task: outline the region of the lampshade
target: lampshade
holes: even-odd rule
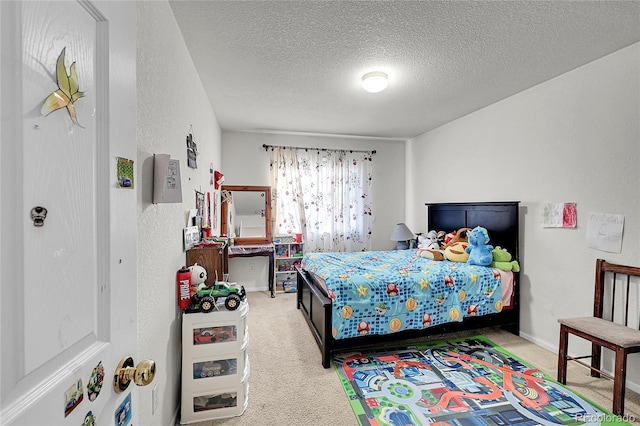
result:
[[[388,77],[385,72],[370,72],[366,74],[362,77],[363,83],[362,81],[363,88],[367,91],[371,93],[377,93],[382,91],[387,88],[388,84]]]
[[[414,236],[405,223],[398,223],[395,227],[391,235],[390,240],[398,242],[397,249],[405,249],[409,248],[408,240],[414,239]]]

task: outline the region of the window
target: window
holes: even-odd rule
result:
[[[354,251],[369,250],[372,216],[371,181],[372,153],[337,150],[327,150],[273,147],[271,153],[271,171],[274,200],[272,204],[272,215],[274,222],[274,236],[301,233],[305,234],[305,251]]]

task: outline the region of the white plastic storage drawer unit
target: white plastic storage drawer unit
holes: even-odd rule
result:
[[[208,313],[183,313],[182,344],[182,379],[181,424],[185,424],[207,420],[241,415],[246,408],[248,401],[249,360],[246,351],[248,344],[247,318],[249,307],[246,298],[236,310],[230,311],[223,306],[218,306],[219,309]]]

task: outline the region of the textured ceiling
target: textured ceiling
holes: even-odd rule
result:
[[[169,1],[221,128],[228,130],[302,132],[406,139],[413,137],[630,45],[640,40],[640,1],[601,1]],[[361,88],[361,75],[372,70],[385,71],[391,83],[385,92],[370,95]]]

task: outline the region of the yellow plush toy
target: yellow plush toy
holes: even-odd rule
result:
[[[468,242],[464,241],[460,241],[452,243],[445,248],[444,252],[446,259],[454,262],[458,262],[465,263],[469,258],[469,254],[466,250],[469,246]]]

